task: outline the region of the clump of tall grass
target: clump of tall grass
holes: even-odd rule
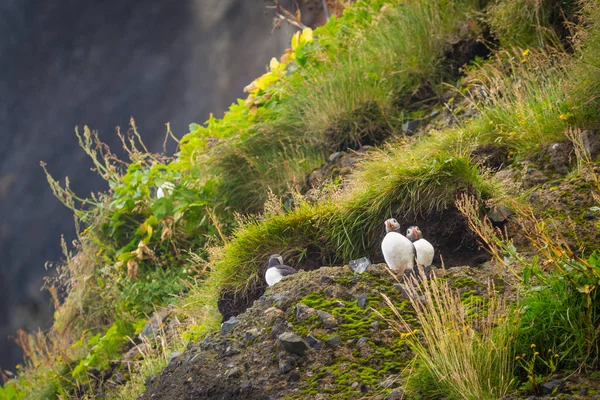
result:
[[[600,5],[593,1],[580,1],[583,9],[581,14],[582,22],[577,32],[575,44],[577,58],[571,66],[569,88],[570,97],[575,113],[584,124],[580,128],[598,128],[598,115],[600,111],[600,22]]]
[[[486,18],[494,35],[500,42],[503,47],[508,48],[512,46],[518,46],[524,49],[534,47],[543,48],[550,44],[559,44],[559,39],[552,25],[551,17],[564,17],[563,7],[565,2],[561,2],[554,0],[496,0],[486,9]]]
[[[498,399],[506,395],[513,385],[514,356],[509,345],[514,331],[510,316],[510,310],[505,300],[497,295],[493,286],[490,282],[485,299],[466,306],[461,300],[460,294],[453,290],[448,281],[436,279],[435,274],[431,280],[424,278],[421,283],[413,277],[406,281],[407,294],[415,312],[416,324],[407,321],[395,308],[393,302],[385,298],[397,317],[397,328],[407,340],[416,357],[414,361],[415,368],[411,371],[404,386],[404,390],[413,395],[421,393],[427,398],[433,397],[470,400],[481,399]],[[476,307],[480,311],[474,315],[472,307]]]
[[[498,51],[492,60],[471,73],[465,83],[481,94],[476,96],[472,104],[480,111],[480,115],[458,131],[464,141],[475,145],[488,143],[509,147],[511,157],[523,158],[539,150],[540,144],[547,144],[564,138],[564,133],[569,124],[575,122],[573,113],[569,105],[565,86],[568,78],[566,64],[568,57],[565,53],[528,50],[511,49]]]

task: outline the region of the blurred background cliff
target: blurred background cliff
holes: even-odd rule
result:
[[[11,338],[18,329],[34,330],[48,326],[52,317],[52,309],[47,294],[40,290],[45,275],[52,272],[44,269],[45,261],[60,261],[60,234],[69,242],[75,238],[72,215],[51,193],[39,163],[40,159],[47,162],[50,173],[61,180],[67,175],[75,192],[85,197],[92,191],[107,190],[105,183],[90,170],[91,164],[77,144],[74,127],[86,124],[99,132],[100,138],[114,149],[120,147],[114,127],[126,128],[132,115],[150,151],[161,151],[165,133],[165,123],[170,122],[174,134],[179,137],[186,133],[189,122],[205,122],[210,112],[220,115],[242,92],[243,87],[264,72],[269,59],[282,53],[290,38],[290,27],[272,32],[273,15],[266,11],[264,0],[117,0],[99,2],[23,0],[7,0],[0,4],[0,368],[12,368],[20,359],[21,353]]]

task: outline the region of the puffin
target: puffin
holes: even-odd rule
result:
[[[404,272],[413,269],[416,255],[415,248],[410,240],[400,233],[400,225],[393,217],[385,221],[386,236],[384,238],[381,244],[382,252],[385,260],[390,269]]]
[[[270,256],[268,263],[268,267],[265,273],[265,279],[268,285],[269,286],[273,286],[285,277],[297,273],[297,271],[293,268],[283,264],[283,259],[281,255],[277,254],[274,254]]]
[[[412,243],[416,251],[416,261],[417,265],[424,267],[428,267],[432,264],[434,256],[434,248],[432,244],[423,238],[422,232],[418,226],[412,226],[407,229],[406,236]]]
[[[163,184],[158,187],[156,194],[157,199],[160,199],[164,197],[169,197],[170,195],[173,191],[175,187],[175,186],[172,182],[166,181]]]

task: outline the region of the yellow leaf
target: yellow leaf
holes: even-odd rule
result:
[[[256,80],[253,81],[243,89],[245,93],[250,93],[254,92],[258,90],[258,86]]]
[[[280,58],[280,63],[282,64],[286,64],[290,62],[292,60],[289,53],[285,52]]]
[[[252,105],[255,99],[255,96],[252,94],[250,94],[246,100],[245,102],[245,106],[248,107]]]
[[[309,43],[313,41],[313,31],[312,29],[307,27],[303,30],[301,35],[300,38],[300,43],[304,44],[305,43]]]
[[[300,32],[296,32],[292,37],[291,44],[292,50],[294,50],[298,47],[300,40]]]
[[[270,62],[270,69],[273,71],[278,69],[280,65],[279,61],[274,57],[273,57]]]

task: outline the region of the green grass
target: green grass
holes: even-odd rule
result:
[[[387,2],[385,11],[368,11],[364,1],[357,4],[355,13],[361,16],[364,26],[345,36],[344,26],[338,27],[334,21],[329,29],[337,29],[341,37],[335,45],[326,43],[313,49],[306,67],[297,70],[281,83],[284,95],[273,95],[273,112],[256,121],[255,129],[247,135],[229,139],[228,143],[216,147],[210,158],[211,170],[220,182],[219,196],[234,210],[244,212],[260,211],[269,189],[279,196],[295,185],[302,187],[307,174],[325,161],[325,157],[332,151],[358,147],[362,144],[377,144],[390,135],[401,125],[404,107],[408,105],[407,100],[422,86],[434,87],[449,75],[442,58],[449,43],[458,40],[467,25],[470,11],[475,10],[477,2],[468,0],[445,2],[430,0],[413,1],[409,7],[396,0]],[[362,17],[360,9],[370,17]]]
[[[573,109],[579,120],[584,121],[581,128],[598,128],[598,115],[600,111],[600,26],[597,22],[600,18],[600,5],[593,1],[582,1],[583,13],[582,11],[583,27],[579,30],[580,39],[577,43],[577,56],[572,65],[568,90],[571,96]]]
[[[518,319],[519,327],[516,334],[515,354],[520,355],[531,356],[531,345],[536,344],[535,350],[540,352],[542,360],[551,358],[558,354],[557,363],[559,367],[568,369],[591,362],[590,357],[595,351],[589,351],[598,345],[593,343],[598,338],[594,331],[594,325],[597,321],[597,316],[590,319],[584,298],[576,293],[575,289],[563,278],[555,277],[548,280],[547,284],[532,288],[526,293],[520,304],[523,310],[523,315]],[[540,362],[535,365],[534,372],[547,374],[551,372],[546,364]],[[521,368],[519,373],[526,375],[526,371]]]
[[[508,48],[515,46],[523,48],[543,48],[549,44],[555,44],[559,42],[557,34],[552,28],[552,23],[551,18],[562,18],[561,11],[563,12],[567,2],[561,2],[554,0],[494,0],[489,6],[487,12],[487,20],[493,33],[503,47]]]

